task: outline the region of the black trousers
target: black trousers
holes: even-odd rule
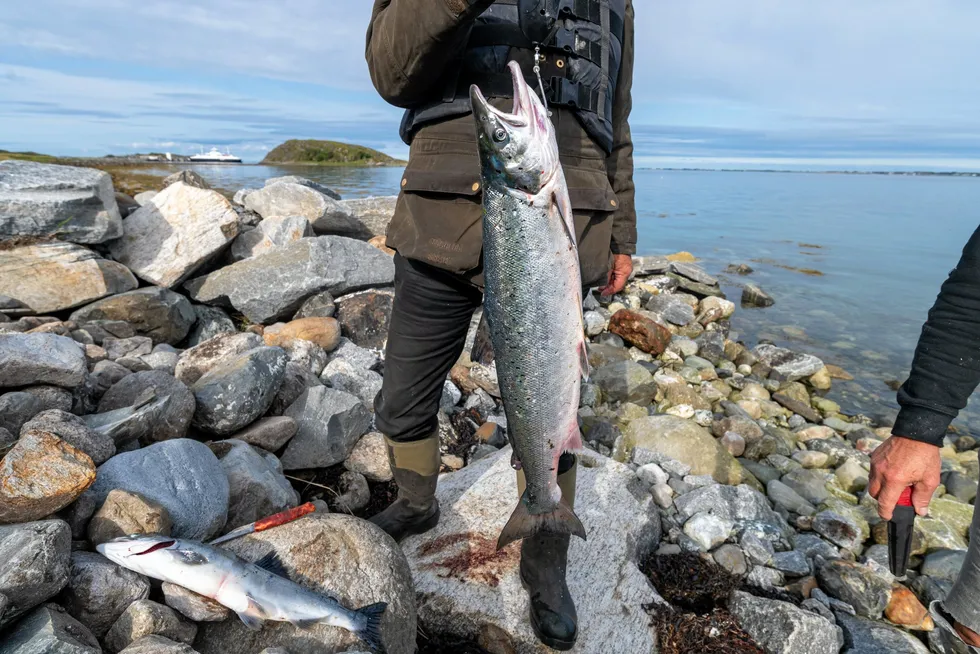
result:
[[[438,430],[438,413],[445,380],[462,352],[474,311],[482,305],[483,295],[479,289],[455,276],[432,266],[402,257],[394,254],[395,273],[394,287],[395,293],[386,349],[382,390],[375,398],[376,428],[395,442],[409,442],[424,439]],[[574,457],[567,453],[559,460],[559,473],[565,473],[574,463]]]
[[[396,253],[394,257],[395,271],[394,289],[395,293],[386,349],[382,390],[375,399],[376,427],[381,432],[396,442],[409,442],[425,438],[437,430],[439,405],[447,375],[462,353],[473,312],[482,305],[482,291],[471,284],[449,273],[418,261],[405,258]]]

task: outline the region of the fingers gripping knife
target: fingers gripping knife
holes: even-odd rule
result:
[[[891,573],[898,578],[904,578],[910,555],[915,513],[911,500],[912,492],[911,485],[904,490],[895,507],[887,528],[889,564]]]

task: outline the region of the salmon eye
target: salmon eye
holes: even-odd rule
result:
[[[494,140],[498,142],[502,142],[506,139],[507,135],[506,131],[503,128],[499,127],[494,130],[493,135]]]

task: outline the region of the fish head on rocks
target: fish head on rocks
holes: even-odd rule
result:
[[[471,104],[477,127],[479,149],[484,178],[487,182],[535,196],[558,182],[560,165],[553,125],[542,102],[529,86],[519,65],[512,61],[507,65],[513,77],[513,107],[510,114],[490,104],[476,85],[470,87]]]
[[[209,572],[202,564],[208,563],[208,558],[205,553],[191,543],[159,534],[133,534],[114,539],[96,546],[97,551],[111,561],[122,567],[155,579],[176,583],[180,583],[182,569],[186,570],[186,566],[196,566],[201,575]]]

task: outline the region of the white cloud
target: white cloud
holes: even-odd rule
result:
[[[0,36],[3,44],[48,50],[59,48],[65,52],[83,52],[94,57],[158,66],[212,72],[233,72],[361,90],[371,90],[364,55],[364,42],[372,5],[366,0],[199,0],[87,0],[83,3],[66,0],[33,0],[6,3],[0,21]],[[36,39],[31,33],[43,30],[44,39]]]

